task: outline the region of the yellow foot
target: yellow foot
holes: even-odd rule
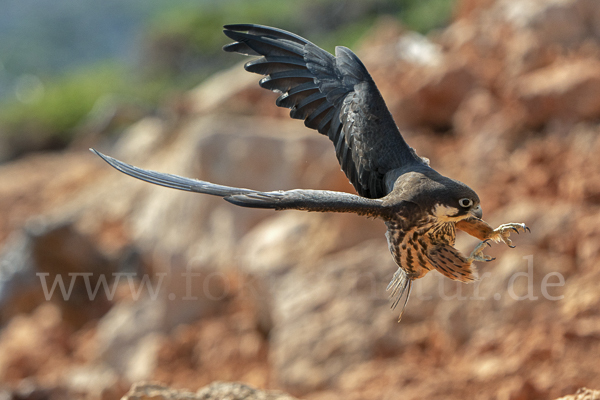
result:
[[[487,262],[495,260],[495,258],[483,254],[483,250],[484,250],[486,245],[491,247],[490,240],[491,239],[487,239],[487,240],[480,242],[478,246],[473,250],[467,260],[470,262],[476,261]]]
[[[512,231],[516,232],[518,235],[521,231],[526,232],[526,231],[530,232],[530,230],[525,224],[521,223],[508,223],[501,225],[492,232],[491,239],[497,242],[502,242],[506,244],[511,248],[515,247],[509,237]]]

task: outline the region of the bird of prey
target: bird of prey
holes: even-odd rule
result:
[[[290,209],[323,212],[347,212],[382,219],[388,228],[386,233],[389,249],[398,268],[388,286],[393,308],[404,298],[400,319],[406,306],[413,282],[433,269],[453,280],[468,282],[478,279],[473,261],[487,262],[494,259],[482,253],[489,241],[503,242],[513,248],[509,233],[530,230],[524,223],[506,223],[494,229],[483,220],[479,196],[464,183],[444,176],[431,168],[427,159],[419,157],[403,138],[370,74],[357,56],[347,47],[336,47],[334,56],[298,35],[276,28],[251,24],[237,24],[224,26],[224,33],[235,42],[223,47],[224,51],[259,57],[246,63],[245,70],[265,76],[259,83],[261,87],[280,93],[275,105],[291,109],[290,117],[304,120],[305,125],[328,137],[334,143],[336,155],[342,169],[359,195],[323,190],[297,190],[264,192],[227,186],[138,168],[92,150],[117,170],[143,181],[176,189],[219,196],[238,206],[282,210]],[[482,240],[466,258],[454,247],[456,228]]]

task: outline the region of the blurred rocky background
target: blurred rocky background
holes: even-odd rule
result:
[[[55,64],[44,42],[29,57],[3,59],[0,112],[0,361],[0,399],[120,399],[156,399],[387,399],[595,399],[600,387],[600,4],[597,0],[313,1],[292,5],[271,1],[232,1],[202,4],[148,2],[152,7],[125,12],[109,1],[105,10],[83,10],[94,21],[104,15],[136,16],[136,24],[98,31],[91,36],[111,55],[131,58],[123,70],[103,60],[98,64]],[[497,244],[487,251],[498,259],[479,267],[481,281],[470,285],[453,283],[434,272],[417,282],[401,324],[386,298],[385,287],[396,269],[387,248],[384,223],[355,216],[239,209],[217,198],[176,191],[140,182],[116,172],[87,150],[91,146],[134,165],[228,185],[264,190],[305,188],[353,191],[337,164],[330,142],[274,106],[275,95],[257,86],[258,76],[244,72],[239,55],[221,55],[222,23],[264,22],[296,32],[332,51],[334,44],[352,45],[371,72],[407,141],[439,171],[469,184],[481,197],[485,219],[491,223],[526,222],[533,232],[514,237],[515,250]],[[129,47],[112,36],[133,26],[145,26]],[[69,38],[68,18],[54,18],[55,29]],[[467,254],[477,241],[461,235],[457,244]],[[45,73],[30,64],[36,55],[48,57]],[[76,15],[77,8],[65,0],[57,2]],[[20,42],[11,41],[9,56]]]

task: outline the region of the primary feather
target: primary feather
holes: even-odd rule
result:
[[[291,108],[290,117],[305,120],[305,125],[329,137],[335,147],[336,155],[341,167],[359,195],[369,198],[382,198],[393,189],[386,182],[386,175],[397,169],[423,162],[406,143],[401,135],[374,82],[360,59],[349,48],[337,47],[335,56],[299,36],[276,28],[250,24],[226,25],[224,33],[236,42],[225,46],[223,50],[248,55],[259,55],[263,57],[247,62],[245,70],[266,76],[260,82],[261,87],[281,93],[276,102],[277,106]]]

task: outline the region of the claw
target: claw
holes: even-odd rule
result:
[[[525,224],[519,223],[507,223],[500,226],[494,230],[492,237],[494,240],[503,242],[511,248],[515,247],[509,237],[512,230],[515,234],[520,234],[520,230],[527,231],[531,231]]]
[[[487,239],[479,243],[479,244],[471,253],[471,254],[468,259],[471,262],[476,261],[483,262],[487,262],[495,260],[496,259],[489,256],[484,255],[483,252],[485,245],[487,245],[491,247],[490,240],[491,239]]]
[[[530,233],[531,233],[531,231],[529,227],[525,226],[524,229],[525,230]]]

